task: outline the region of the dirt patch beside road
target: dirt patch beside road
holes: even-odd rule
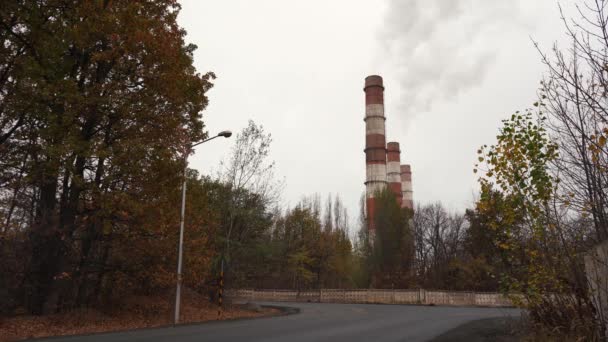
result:
[[[462,325],[447,332],[431,340],[431,342],[495,342],[514,342],[519,341],[523,338],[520,319],[505,317],[498,317],[473,321]]]
[[[15,341],[30,338],[35,338],[53,336],[74,335],[166,326],[172,324],[173,305],[168,297],[137,297],[126,303],[124,309],[116,309],[106,312],[90,309],[80,309],[65,313],[40,316],[23,315],[10,317],[0,317],[0,341]],[[218,320],[218,309],[217,305],[210,303],[201,296],[189,294],[182,299],[181,322],[184,324]],[[220,320],[227,320],[246,318],[251,318],[281,314],[280,310],[276,308],[261,307],[253,310],[245,305],[227,305],[223,311]]]

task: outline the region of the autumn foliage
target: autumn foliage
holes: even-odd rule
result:
[[[607,285],[599,279],[604,275],[589,271],[599,264],[605,265],[607,260],[598,260],[591,251],[608,238],[606,190],[606,117],[605,96],[608,85],[604,77],[606,70],[606,1],[588,2],[578,10],[583,20],[563,20],[571,47],[563,51],[555,46],[551,57],[539,50],[543,61],[547,67],[547,74],[540,84],[538,100],[531,109],[515,113],[508,119],[504,120],[495,144],[482,146],[478,152],[479,162],[474,171],[480,173],[481,196],[476,205],[475,215],[483,221],[498,253],[502,271],[500,284],[505,292],[518,294],[512,298],[517,304],[526,309],[535,334],[539,333],[540,339],[569,337],[573,340],[606,340],[605,294]]]
[[[6,312],[22,306],[30,313],[50,312],[103,301],[130,291],[149,291],[167,286],[171,282],[176,234],[177,213],[174,209],[186,145],[205,137],[200,112],[205,108],[213,74],[197,74],[192,65],[193,45],[184,44],[184,31],[175,23],[180,6],[174,1],[56,1],[5,1],[0,10],[2,46],[0,66],[0,225],[1,288],[8,289],[0,295],[1,310]],[[202,227],[207,227],[202,211],[189,222],[190,245],[198,248],[208,243],[208,236],[200,234]],[[205,272],[209,255],[204,253],[190,261],[202,263],[196,272]]]
[[[548,71],[533,109],[517,112],[502,122],[495,144],[481,146],[476,167],[481,191],[474,207],[462,214],[448,211],[440,202],[417,206],[414,211],[401,208],[390,191],[377,192],[376,232],[368,232],[364,204],[358,226],[354,226],[338,194],[322,202],[318,194],[287,207],[280,203],[281,182],[274,179],[274,164],[268,160],[272,136],[253,121],[234,138],[234,147],[216,178],[186,167],[192,145],[207,137],[202,117],[215,74],[199,74],[193,66],[194,45],[185,43],[185,31],[175,22],[181,6],[174,0],[111,1],[7,0],[0,6],[0,187],[0,316],[30,315],[31,322],[43,322],[34,316],[65,317],[86,307],[112,321],[126,309],[155,312],[154,324],[171,309],[170,295],[174,287],[182,180],[187,183],[184,259],[184,285],[199,302],[215,299],[218,273],[223,269],[227,287],[315,289],[328,288],[419,288],[453,290],[504,291],[526,310],[534,324],[552,332],[598,340],[606,337],[606,320],[593,300],[583,258],[588,249],[608,238],[608,109],[605,105],[608,37],[604,0],[588,7],[598,24],[566,26],[573,48],[566,55],[556,47],[554,59],[541,54]],[[201,317],[196,308],[185,309],[186,315]],[[145,307],[133,299],[157,301]],[[11,318],[16,327],[21,318]]]

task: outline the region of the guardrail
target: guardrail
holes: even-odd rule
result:
[[[243,289],[233,289],[225,291],[227,296],[234,299],[257,301],[320,302],[331,303],[410,304],[439,305],[468,306],[507,307],[513,307],[511,300],[501,293],[485,292],[435,291],[420,289],[396,289],[392,290],[378,289],[328,289],[299,291],[293,290]]]

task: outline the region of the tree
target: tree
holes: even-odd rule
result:
[[[219,179],[228,186],[226,202],[227,211],[220,243],[224,245],[221,254],[220,267],[223,267],[225,261],[232,263],[231,256],[231,244],[244,242],[252,235],[256,235],[257,231],[251,230],[254,226],[247,216],[251,213],[249,204],[257,204],[263,208],[267,208],[274,204],[278,198],[283,184],[273,178],[274,163],[268,160],[272,139],[270,134],[265,133],[263,126],[259,126],[250,120],[247,127],[237,134],[229,161],[225,164]]]
[[[462,275],[465,251],[464,238],[466,234],[465,220],[462,215],[449,213],[440,202],[417,207],[412,220],[415,245],[416,265],[416,273],[418,285],[428,288],[468,290],[468,279]]]
[[[516,113],[504,122],[495,146],[481,147],[479,160],[486,163],[485,175],[481,177],[482,195],[476,209],[479,214],[491,220],[486,224],[492,231],[496,245],[503,254],[505,268],[502,279],[506,292],[523,294],[525,300],[517,302],[528,309],[535,323],[568,331],[574,329],[587,332],[594,329],[594,323],[590,320],[592,307],[586,287],[586,281],[581,258],[576,256],[585,252],[577,240],[568,237],[566,223],[556,200],[559,189],[559,179],[551,173],[552,162],[558,158],[557,146],[551,139],[545,128],[545,119],[542,109],[535,113],[529,110],[522,114]],[[491,215],[497,211],[501,215]],[[538,106],[543,107],[542,101]]]
[[[159,187],[170,191],[178,185],[184,146],[205,137],[200,113],[207,105],[206,93],[211,87],[212,73],[199,75],[191,64],[195,46],[184,43],[185,31],[176,24],[180,6],[171,0],[150,0],[139,2],[83,2],[63,0],[31,2],[13,0],[3,5],[0,14],[4,53],[0,54],[0,207],[3,235],[27,239],[27,266],[21,274],[26,274],[16,294],[33,314],[86,304],[106,281],[106,266],[116,245],[126,241],[115,239],[139,223],[134,221],[146,207],[144,199],[159,196]]]
[[[505,208],[503,195],[499,192],[489,189],[482,189],[484,200],[490,204],[482,208],[466,210],[465,216],[469,224],[463,243],[467,256],[463,263],[459,263],[459,267],[467,273],[465,277],[468,281],[466,288],[482,291],[498,291],[500,284],[501,274],[508,268],[508,259],[499,246],[505,242],[507,237],[503,234],[508,230],[504,227],[499,227],[505,223],[502,219],[506,214],[501,210]],[[499,226],[494,225],[499,222]]]
[[[568,18],[560,7],[568,44],[564,49],[556,44],[550,53],[545,53],[535,44],[547,69],[541,84],[539,95],[542,107],[547,114],[549,133],[559,147],[560,155],[552,163],[554,173],[560,177],[560,184],[553,199],[554,223],[563,241],[570,245],[567,274],[574,283],[571,287],[585,305],[590,307],[589,296],[598,296],[589,292],[587,282],[599,282],[595,275],[589,273],[586,280],[581,255],[588,253],[594,245],[608,239],[608,209],[607,184],[608,147],[606,143],[608,136],[608,108],[605,101],[608,84],[606,77],[606,62],[608,58],[608,38],[606,0],[585,1],[576,6],[577,18]],[[588,339],[593,338],[605,339],[606,316],[602,304],[596,302],[593,308],[579,311],[580,320],[584,320],[583,329],[570,329]],[[604,295],[608,289],[603,286],[596,290]],[[549,322],[551,326],[557,325],[564,331],[564,324]],[[593,260],[597,264],[605,264],[605,260]]]
[[[231,286],[246,286],[249,280],[258,278],[257,273],[264,263],[258,253],[266,253],[265,239],[269,236],[275,214],[267,204],[266,200],[259,194],[243,189],[234,194],[235,189],[229,184],[206,177],[204,185],[209,197],[209,210],[219,224],[217,232],[212,238],[215,252],[213,266],[217,274],[227,247],[226,235],[232,222],[233,228],[231,232],[229,245],[231,249],[229,262],[224,265],[227,283]],[[238,198],[238,207],[233,207],[235,197]]]
[[[407,288],[412,281],[412,271],[414,255],[414,241],[411,229],[408,223],[409,219],[408,210],[400,207],[393,193],[387,188],[375,194],[376,203],[375,226],[377,227],[370,252],[370,271],[372,279],[372,286],[381,287],[400,287]]]
[[[253,244],[255,246],[246,257],[239,257],[240,269],[246,268],[249,273],[237,286],[251,286],[256,285],[262,287],[308,289],[306,288],[351,287],[355,285],[352,276],[354,260],[352,246],[347,234],[347,221],[338,218],[338,229],[330,230],[325,227],[326,216],[320,213],[321,205],[318,194],[311,197],[304,198],[293,208],[289,208],[282,211],[274,209],[272,222]],[[340,199],[335,201],[331,208],[340,207],[341,217],[346,217],[346,210],[341,205]],[[333,225],[336,221],[330,211],[329,220]],[[241,250],[243,245],[237,249]]]
[[[547,285],[546,281],[552,277],[544,272],[550,272],[549,268],[536,269],[552,241],[547,231],[549,206],[557,181],[549,172],[549,163],[557,157],[557,147],[550,139],[544,127],[545,118],[541,112],[534,114],[530,109],[524,113],[514,113],[510,119],[503,120],[503,125],[497,138],[497,144],[489,147],[483,146],[479,151],[479,161],[487,164],[486,174],[479,179],[482,187],[482,196],[477,206],[480,213],[490,210],[502,210],[502,215],[488,225],[490,229],[503,230],[498,232],[496,244],[500,249],[525,257],[519,262],[524,262],[524,273],[510,279],[511,291],[530,291],[535,294]],[[494,183],[502,195],[500,201],[494,201]],[[534,277],[543,273],[542,277]]]
[[[553,57],[546,54],[536,46],[547,69],[546,77],[541,81],[540,96],[548,118],[548,129],[559,147],[561,155],[553,161],[562,182],[557,200],[574,211],[591,217],[594,231],[594,239],[596,243],[608,238],[608,198],[606,193],[608,156],[606,141],[608,137],[608,108],[604,100],[608,86],[608,82],[605,76],[608,57],[608,38],[606,0],[585,1],[583,6],[577,8],[580,20],[569,20],[560,9],[570,46],[566,49],[561,49],[557,44],[553,46]]]
[[[299,290],[301,285],[305,285],[310,282],[313,278],[313,272],[310,271],[313,261],[313,259],[309,257],[308,252],[304,250],[299,250],[292,253],[288,256],[288,269],[290,273],[293,277],[293,288]]]

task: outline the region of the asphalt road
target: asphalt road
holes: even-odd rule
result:
[[[516,309],[458,307],[420,306],[309,303],[280,303],[279,305],[299,308],[302,311],[298,314],[276,317],[234,321],[214,322],[176,327],[139,330],[124,332],[62,338],[53,338],[52,341],[83,341],[87,342],[126,341],[249,341],[330,341],[334,342],[345,341],[351,342],[360,341],[426,341],[460,325],[475,320],[492,317],[519,316],[520,312]]]

